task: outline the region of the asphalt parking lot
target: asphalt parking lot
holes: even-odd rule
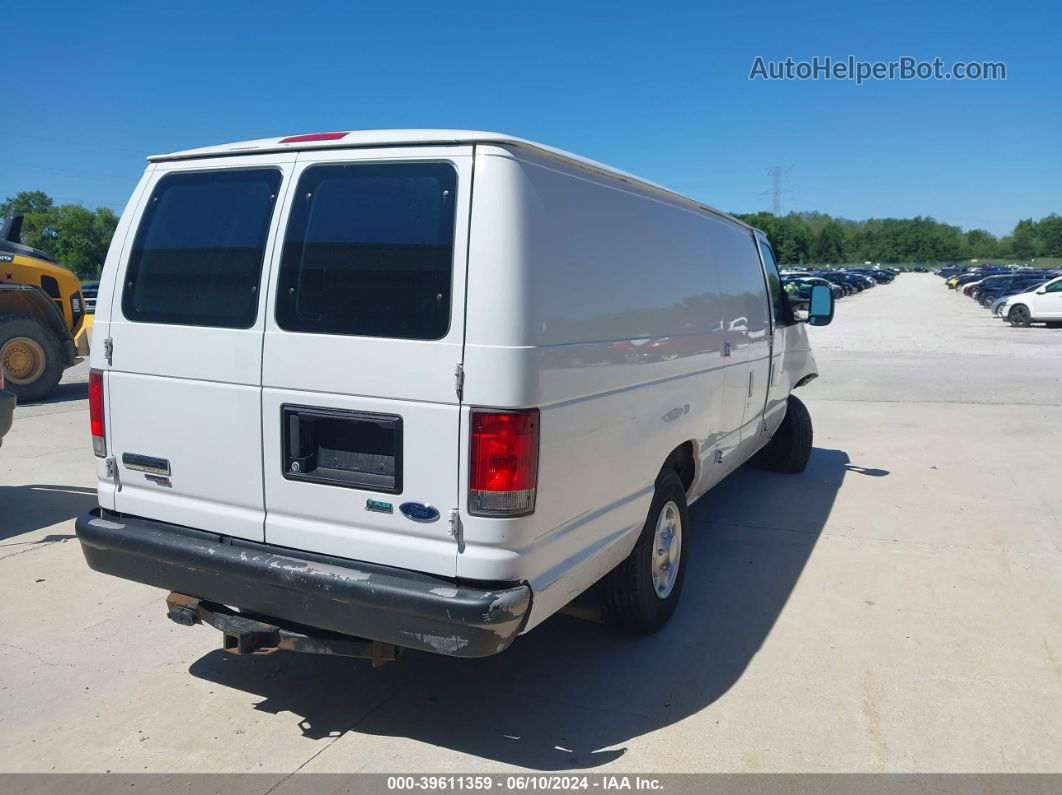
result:
[[[293,772],[498,772],[512,769],[653,772],[759,771],[1055,772],[1062,762],[1062,330],[1009,328],[929,274],[903,274],[895,282],[840,301],[833,325],[810,330],[822,376],[802,391],[816,424],[815,452],[804,476],[783,476],[742,468],[697,504],[684,599],[673,621],[654,638],[630,638],[569,617],[555,617],[497,657],[468,661],[411,653],[375,671],[365,662],[291,654],[236,659],[220,651],[218,632],[169,623],[159,590],[92,573],[73,535],[73,517],[95,504],[82,365],[51,403],[20,408],[0,456],[0,772],[260,772],[282,779]]]

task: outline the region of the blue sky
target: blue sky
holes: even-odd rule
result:
[[[57,2],[12,4],[4,10],[4,110],[0,133],[0,198],[30,188],[44,190],[60,201],[121,208],[149,153],[273,135],[318,131],[398,127],[446,127],[495,130],[541,141],[614,165],[730,211],[770,209],[768,166],[785,166],[783,210],[818,210],[850,218],[926,215],[957,225],[1005,234],[1019,218],[1062,212],[1062,96],[1057,42],[1062,38],[1062,14],[1056,2],[952,3],[534,3],[223,2],[154,4]],[[777,60],[850,55],[869,61],[900,58],[1005,61],[1009,79],[999,82],[749,82],[754,57]]]

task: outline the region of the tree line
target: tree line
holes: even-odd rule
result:
[[[1062,257],[1062,216],[1051,214],[1037,221],[1030,219],[1020,220],[1010,234],[998,238],[981,228],[964,232],[958,227],[938,222],[929,217],[873,219],[854,221],[816,212],[792,213],[782,216],[761,212],[734,215],[768,234],[781,264],[836,264],[868,261],[886,263],[932,263],[998,259],[1027,262],[1035,257]]]
[[[102,207],[91,210],[79,204],[56,205],[51,197],[40,191],[25,191],[6,199],[0,206],[0,218],[7,219],[18,214],[24,216],[21,234],[21,243],[41,250],[53,257],[63,266],[83,276],[99,275],[118,220],[117,214],[108,208]]]
[[[1009,235],[997,238],[983,229],[962,230],[927,217],[874,219],[854,221],[815,212],[792,213],[782,216],[763,212],[734,215],[767,233],[782,264],[837,264],[869,261],[887,263],[933,263],[1000,259],[1028,261],[1036,257],[1062,257],[1062,216],[1053,213],[1037,221],[1029,219],[1020,220]],[[23,214],[22,242],[46,252],[69,269],[86,276],[99,274],[119,216],[107,207],[91,210],[79,204],[56,205],[44,191],[20,192],[0,204],[0,219]]]

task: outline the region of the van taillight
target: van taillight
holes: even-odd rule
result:
[[[536,495],[539,433],[539,409],[516,411],[498,411],[483,409],[471,409],[469,514],[484,516],[518,516],[534,512]]]
[[[97,457],[106,457],[107,452],[105,434],[104,411],[104,396],[103,375],[102,371],[93,369],[89,374],[89,412],[93,451]]]

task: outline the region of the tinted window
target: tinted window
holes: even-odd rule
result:
[[[414,339],[439,339],[447,333],[450,318],[456,172],[452,166],[440,163],[326,164],[307,169],[298,183],[285,238],[277,298],[277,323],[286,330],[307,332]]]
[[[775,323],[784,325],[791,322],[791,317],[789,303],[786,299],[786,294],[781,282],[779,271],[772,251],[769,245],[757,238],[758,243],[764,263],[770,293],[772,301]]]
[[[1062,281],[1058,281],[1050,284],[1046,287],[1045,292],[1062,292]]]
[[[137,231],[127,269],[122,301],[123,315],[134,321],[247,329],[255,323],[265,243],[281,175],[277,169],[189,172],[166,175],[158,182],[150,198]]]

